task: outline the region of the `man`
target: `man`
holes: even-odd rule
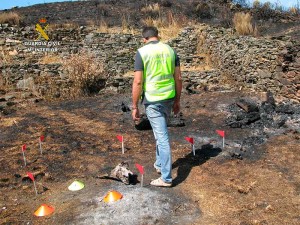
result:
[[[134,121],[138,121],[140,117],[138,106],[138,102],[142,94],[142,96],[145,107],[146,114],[151,124],[156,142],[156,159],[154,166],[158,173],[161,173],[161,177],[151,182],[150,184],[156,186],[168,187],[172,186],[172,177],[171,173],[172,167],[172,163],[171,152],[167,127],[167,120],[172,108],[175,115],[180,111],[180,98],[182,87],[181,75],[179,59],[175,51],[170,46],[159,41],[157,28],[153,27],[145,27],[142,32],[144,46],[138,49],[135,60],[135,68],[134,79],[132,89],[132,117]]]

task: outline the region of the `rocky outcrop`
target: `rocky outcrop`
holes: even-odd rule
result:
[[[183,71],[184,86],[187,93],[196,93],[200,90],[232,90],[249,89],[259,91],[269,91],[277,95],[300,102],[299,85],[299,45],[292,43],[288,37],[280,37],[275,39],[257,38],[246,36],[236,36],[231,29],[216,28],[202,25],[200,28],[190,27],[184,28],[178,36],[168,42],[171,46],[175,48],[180,58]],[[141,45],[140,36],[131,34],[123,34],[101,33],[83,26],[76,28],[56,28],[48,31],[50,40],[45,48],[55,49],[54,52],[33,51],[33,48],[41,49],[41,46],[27,46],[37,38],[38,34],[33,27],[18,27],[1,24],[0,29],[0,49],[3,54],[0,64],[0,70],[3,81],[20,89],[31,89],[32,93],[41,97],[45,96],[56,97],[68,96],[69,90],[72,85],[62,62],[74,54],[80,55],[84,53],[90,53],[94,60],[103,64],[105,74],[103,90],[122,92],[129,90],[132,83],[134,58],[136,51]],[[203,53],[210,55],[215,68],[208,71],[191,70],[207,63]],[[45,56],[57,56],[56,61],[42,62]],[[30,83],[30,87],[24,86],[25,82]],[[29,77],[31,82],[26,82]]]
[[[259,91],[269,91],[289,99],[299,102],[300,100],[299,90],[300,64],[299,44],[292,42],[289,37],[279,37],[271,39],[263,38],[258,38],[247,36],[239,36],[234,34],[232,30],[220,28],[205,27],[200,30],[200,37],[203,42],[202,49],[211,55],[214,64],[216,68],[220,69],[221,73],[233,82],[232,89],[239,89],[244,88]]]

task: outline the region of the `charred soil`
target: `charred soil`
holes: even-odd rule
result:
[[[155,148],[152,130],[136,130],[130,118],[130,109],[124,106],[130,106],[130,95],[107,95],[53,103],[22,104],[14,113],[1,117],[0,196],[0,224],[188,224],[299,224],[299,187],[299,146],[300,142],[299,129],[288,127],[279,128],[269,127],[264,133],[258,132],[262,127],[250,126],[235,128],[225,125],[225,119],[229,117],[231,105],[241,98],[241,93],[206,93],[194,95],[184,95],[182,99],[182,113],[185,126],[171,126],[170,131],[173,159],[173,174],[174,180],[172,188],[157,188],[149,186],[150,180],[159,177],[153,167]],[[99,175],[107,173],[122,161],[128,162],[132,171],[138,173],[134,165],[138,163],[145,167],[144,188],[139,185],[126,185],[115,180],[99,179]],[[55,212],[49,216],[40,218],[34,217],[33,212],[43,203],[51,205],[55,208]],[[103,203],[103,197],[109,190],[117,190],[123,194],[123,198],[111,204]],[[80,180],[85,183],[85,188],[77,192],[70,192],[67,187],[75,180]],[[195,138],[196,155],[191,154],[191,145],[183,138],[187,136]],[[36,196],[27,172],[31,172],[35,176],[38,192]],[[216,129],[226,130],[225,148],[222,148],[222,140],[216,133]],[[21,149],[22,144],[28,145],[25,151],[28,166],[24,166]],[[122,154],[121,145],[115,136],[124,135],[125,154]],[[42,155],[40,155],[38,137],[45,135]],[[256,95],[243,94],[246,97],[259,101]],[[264,141],[257,141],[261,134]],[[275,132],[268,132],[271,128]]]

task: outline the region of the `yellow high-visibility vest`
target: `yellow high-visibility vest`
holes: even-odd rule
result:
[[[154,102],[169,99],[175,97],[175,82],[174,78],[175,64],[175,53],[173,49],[168,45],[160,42],[156,43],[151,43],[150,43],[142,47],[138,50],[141,56],[144,68],[143,75],[143,88],[147,101]]]

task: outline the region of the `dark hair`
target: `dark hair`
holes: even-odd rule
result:
[[[148,27],[144,27],[142,31],[142,34],[143,38],[148,39],[152,37],[158,37],[158,29],[156,27],[150,26],[146,26]]]

